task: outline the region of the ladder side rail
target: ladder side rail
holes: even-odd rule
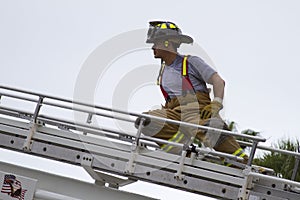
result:
[[[172,169],[176,169],[176,167],[174,166],[175,168]],[[143,161],[145,160],[143,159],[142,159]],[[138,163],[140,163],[139,161]],[[151,161],[151,163],[152,163],[152,162]],[[187,177],[186,176],[186,178],[187,178]]]
[[[43,119],[40,115],[39,120],[42,121],[49,123],[49,122],[53,125],[59,126],[57,124],[59,123],[66,126],[70,126],[70,125],[74,126],[74,123],[61,120],[60,121],[56,119],[52,118],[52,123],[48,120]],[[141,136],[145,138],[142,138],[153,142],[158,142],[162,143],[169,144],[180,147],[182,148],[183,146],[182,144],[170,142],[168,141],[162,140],[155,138],[145,136]],[[230,159],[238,160],[241,159],[235,156],[227,155],[216,152],[211,152],[212,155],[221,156],[226,157]],[[122,133],[116,131],[110,130],[100,129],[96,127],[92,127],[92,128],[104,131],[108,131],[114,134],[122,134]],[[90,125],[81,124],[79,125],[86,127],[84,128],[89,128],[92,126]],[[107,133],[101,132],[103,133],[102,135],[108,136]],[[111,138],[113,138],[118,139],[117,135]],[[131,135],[123,134],[124,135],[128,137],[128,136],[132,136]],[[95,132],[99,135],[99,131]],[[78,126],[75,128],[73,129],[78,129]],[[89,130],[88,130],[89,132],[91,131]],[[154,147],[156,147],[155,144]],[[85,129],[80,129],[83,130]],[[48,118],[49,120],[49,117]],[[58,122],[55,122],[56,121]]]
[[[35,142],[32,148],[32,153],[46,157],[52,159],[63,161],[67,161],[68,163],[72,163],[76,165],[80,164],[80,159],[83,159],[83,154],[87,154],[81,151],[82,147],[87,147],[91,151],[94,158],[94,166],[100,169],[104,168],[106,172],[111,172],[122,173],[119,175],[126,175],[124,173],[125,165],[128,160],[130,153],[129,148],[128,150],[114,149],[108,147],[93,145],[88,143],[84,144],[80,142],[76,141],[68,141],[62,138],[58,139],[53,138],[52,142],[58,143],[59,145],[48,144],[41,141],[50,141],[49,139],[51,137],[38,133],[34,136],[39,140]],[[233,182],[230,180],[234,180],[233,183],[240,185],[243,183],[242,178],[233,177],[219,172],[215,172],[192,167],[193,166],[185,166],[184,172],[187,173],[225,182]],[[178,163],[171,162],[157,158],[153,158],[146,155],[137,155],[137,161],[136,165],[145,166],[155,166],[148,169],[151,171],[159,169],[168,169],[173,171],[177,170]],[[18,137],[14,139],[14,145],[18,150],[22,150],[22,144],[24,139]],[[2,136],[3,139],[9,141],[12,139],[8,136]],[[180,159],[180,156],[175,156],[175,161]],[[69,148],[63,147],[64,144],[73,148]],[[112,156],[113,155],[119,159],[114,159]],[[111,160],[106,163],[105,160],[107,159]],[[122,165],[116,164],[119,162],[123,163]],[[114,163],[114,167],[110,167],[112,163]],[[137,170],[133,174],[139,173]],[[167,152],[163,155],[167,156]]]
[[[161,139],[148,136],[146,136],[144,135],[140,137],[141,141],[145,141],[143,140],[150,141],[160,143],[170,145],[177,147],[183,148],[184,144],[173,142]]]
[[[31,117],[32,119],[33,113],[29,113],[28,111],[19,110],[15,109],[0,105],[0,114],[7,115],[7,116],[19,118],[26,119],[29,121],[30,121]]]
[[[56,143],[56,137],[59,141],[61,137],[65,141],[60,144],[63,145],[69,143],[66,139],[80,142],[110,147],[111,146],[107,143],[107,139],[101,138],[95,138],[88,136],[82,135],[80,138],[76,137],[77,133],[71,132],[70,131],[53,129],[52,127],[46,127],[42,126],[38,127],[36,135],[34,138],[46,142]],[[26,136],[26,130],[23,130],[29,127],[25,122],[19,122],[16,124],[12,122],[14,121],[3,118],[2,123],[7,124],[7,128],[2,128],[0,129],[6,132],[11,132],[12,134],[17,133],[21,136]],[[171,154],[164,158],[163,159],[162,155],[168,154],[162,151],[152,151],[144,149],[140,154],[146,153],[148,157],[149,156],[154,158],[167,160],[172,162],[179,156]],[[195,167],[198,167],[197,160],[186,159],[185,164],[192,165]],[[118,148],[126,149],[130,150],[129,141],[126,148],[125,144],[117,144]],[[45,138],[48,137],[53,136],[51,140]],[[142,137],[140,143],[144,143]],[[179,145],[181,144],[175,143],[173,145]],[[11,124],[12,128],[8,129],[10,126]],[[77,145],[70,145],[75,147]],[[202,164],[198,166],[203,166],[204,165]],[[163,143],[166,140],[162,140]],[[89,130],[83,130],[86,131],[91,131]],[[40,135],[44,134],[45,136]],[[148,153],[151,152],[151,155]],[[79,146],[80,148],[83,146]],[[227,156],[230,157],[230,155]]]
[[[207,130],[219,132],[225,135],[229,135],[237,137],[240,137],[253,140],[260,142],[265,142],[266,140],[267,139],[257,136],[252,136],[238,133],[230,131],[218,129],[216,128],[199,125],[185,122],[175,120],[164,118],[154,116],[145,114],[139,114],[140,117],[148,118],[161,121],[183,126],[188,127],[198,128],[202,130]]]
[[[239,134],[229,131],[222,130],[205,126],[198,125],[170,119],[158,117],[150,115],[140,114],[122,111],[116,109],[112,109],[101,107],[94,106],[93,109],[96,108],[107,110],[115,112],[122,114],[132,115],[134,116],[138,116],[142,118],[148,118],[167,122],[178,125],[182,125],[184,126],[191,127],[190,126],[207,130],[219,131],[226,134],[226,135],[230,135],[237,136],[249,139],[251,139],[259,141],[265,141],[265,139],[260,137],[254,136],[243,135]],[[88,114],[90,114],[92,110],[82,108],[82,109],[74,107],[65,106],[47,102],[43,103],[52,106],[58,106],[62,108],[76,110],[74,111],[84,112]],[[130,122],[135,122],[135,120],[129,119],[125,117],[120,117],[113,115],[109,115],[97,112],[94,111],[93,114],[96,115],[115,119]],[[90,106],[89,104],[85,104],[85,106]]]
[[[90,125],[87,125],[83,123],[76,123],[60,119],[48,117],[44,115],[42,115],[38,117],[39,121],[56,126],[63,125],[79,131],[88,132],[96,135],[109,137],[111,138],[118,139],[120,134],[126,137],[131,136],[133,135],[130,135],[116,131],[116,130],[109,129],[105,129]],[[141,136],[142,142],[142,143],[146,143],[143,140],[165,144],[167,144],[183,148],[183,144],[172,142],[165,140],[147,136]],[[198,148],[197,150],[205,154],[209,154],[217,156],[221,156],[229,158],[229,159],[240,160],[241,158],[227,154],[215,151],[209,151],[201,149]],[[153,147],[157,147],[157,145],[153,145]],[[148,146],[152,144],[147,143]]]
[[[0,113],[6,115],[8,115],[14,117],[20,117],[20,114],[22,117],[20,118],[24,119],[24,115],[29,116],[25,118],[30,121],[31,120],[36,121],[36,119],[40,119],[41,117],[41,121],[43,121],[43,117],[46,117],[42,115],[38,116],[37,114],[42,104],[46,104],[44,103],[40,102],[38,109],[35,113],[36,113],[36,115],[34,115],[34,113],[29,113],[28,111],[24,111],[17,109],[12,108],[1,105],[0,106]],[[34,102],[36,102],[35,100],[28,98],[23,98],[15,95],[11,95],[10,97],[14,97],[19,99],[26,100]],[[110,130],[101,129],[101,130],[108,131],[115,134],[121,134],[124,136],[129,136],[128,134],[122,133],[116,131]],[[64,121],[61,119],[60,121],[66,125],[74,125],[74,123]],[[85,126],[86,128],[90,128],[90,126],[87,126],[83,124],[79,124],[82,126]],[[52,123],[52,125],[57,125],[58,127],[57,123]],[[52,118],[52,120],[58,121],[57,120],[57,119]],[[97,127],[93,127],[91,128],[97,129]],[[49,116],[48,119],[51,119]],[[64,106],[61,107],[65,108]],[[52,105],[54,104],[49,104]],[[49,103],[45,103],[47,104]],[[77,122],[76,124],[78,124]],[[98,129],[99,131],[99,128]]]
[[[132,136],[130,135],[122,134],[120,137],[120,134],[112,131],[107,130],[95,129],[88,128],[82,127],[78,125],[74,125],[72,128],[75,130],[84,133],[81,135],[80,133],[79,138],[82,140],[87,134],[87,133],[91,135],[99,136],[106,139],[105,140],[106,142],[110,140],[116,140],[120,142],[127,142],[128,144],[132,142]],[[42,120],[42,122],[56,126],[57,126],[57,122],[53,122],[50,120]],[[88,137],[94,139],[91,139],[90,143],[94,143],[95,142],[97,138],[93,137]],[[65,133],[64,135],[57,135],[57,137],[67,137]],[[69,129],[66,133],[73,133],[77,135],[79,134],[77,133],[71,132]],[[147,143],[148,146],[152,146],[155,147],[155,145],[150,143]],[[69,127],[69,124],[65,124],[63,123],[61,124]],[[40,130],[39,128],[38,132]]]
[[[49,116],[43,115],[42,115],[37,118],[42,122],[46,122],[44,123],[49,124],[56,126],[63,125],[68,127],[71,129],[90,133],[95,135],[102,136],[117,138],[120,138],[120,136],[127,137],[134,137],[130,134],[128,134],[112,129],[108,128],[104,128],[79,122],[75,122],[62,119],[54,118]]]
[[[121,135],[125,137],[127,137],[132,136],[132,135],[120,132],[117,131],[117,130],[101,128],[95,126],[89,125],[83,124],[85,123],[67,121],[67,120],[50,117],[49,117],[45,115],[41,115],[37,117],[38,121],[47,123],[58,127],[60,125],[64,125],[74,129],[74,130],[78,130],[82,131],[86,129],[83,129],[85,128],[89,128],[85,130],[91,131],[93,129],[95,129],[99,131],[104,131],[105,133],[101,134],[108,136],[107,134],[109,133],[117,135]],[[33,113],[29,113],[26,111],[24,111],[7,107],[0,105],[0,114],[8,115],[14,117],[20,117],[20,115],[27,115],[29,116],[25,118],[30,121],[33,117]],[[24,119],[24,116],[20,118]],[[79,128],[81,127],[80,126],[85,127],[83,128]]]
[[[38,103],[38,99],[36,99],[28,97],[24,97],[17,95],[6,93],[1,91],[0,93],[1,95],[2,96],[16,99],[23,100],[31,102]]]
[[[93,111],[92,110],[82,109],[70,106],[69,106],[58,104],[53,103],[45,101],[46,99],[40,104],[42,105],[46,105],[56,107],[73,110],[81,112],[85,112],[89,114]],[[30,102],[39,103],[39,100],[36,100],[32,98],[24,97],[7,93],[5,93],[1,92],[1,96],[9,97],[11,98],[28,101]],[[93,114],[111,118],[113,118],[121,120],[130,122],[134,122],[134,120],[131,120],[127,118],[119,117],[105,114],[97,112],[93,113]],[[75,104],[70,100],[68,100],[64,101],[64,99],[62,99],[54,97],[49,97],[49,96],[36,93],[27,93],[32,95],[34,94],[39,95],[38,97],[50,98],[56,100],[61,100],[68,103],[70,103]],[[89,106],[92,109],[96,108],[95,107],[88,104],[85,104],[79,103],[85,106]],[[111,109],[104,109],[107,110],[111,111]],[[102,109],[104,107],[98,107]],[[76,104],[76,102],[74,103]],[[125,112],[124,113],[125,115]]]
[[[30,153],[38,156],[58,159],[63,158],[66,160],[71,162],[77,159],[77,156],[72,156],[69,152],[73,151],[79,152],[75,155],[81,155],[82,151],[86,149],[92,152],[101,154],[103,150],[106,150],[106,154],[110,155],[114,155],[119,158],[126,159],[128,155],[123,153],[129,153],[131,147],[116,145],[116,148],[111,148],[107,142],[103,143],[105,145],[97,144],[93,144],[88,142],[84,142],[76,140],[72,140],[67,138],[56,137],[52,135],[48,135],[41,132],[37,132],[34,136],[35,143],[33,143],[32,150]],[[18,136],[27,136],[27,130],[20,129],[13,127],[4,127],[3,130],[7,132],[16,133],[20,134],[17,136],[13,136],[5,134],[0,134],[3,144],[0,145],[6,147],[9,149],[14,149],[14,150],[23,152],[22,144],[26,138]],[[68,152],[64,154],[60,155],[63,151]],[[115,154],[117,150],[120,154]]]
[[[198,148],[197,146],[196,150],[201,153],[204,154],[208,154],[216,156],[224,157],[235,160],[240,161],[244,160],[243,159],[243,158],[229,154],[216,151],[211,150],[213,149],[208,149]],[[151,141],[164,144],[171,145],[176,147],[180,147],[183,148],[184,146],[184,144],[173,142],[161,139],[151,137],[147,136],[141,136],[141,140]]]
[[[107,142],[107,139],[95,138],[88,136],[82,135],[81,138],[78,138],[76,133],[64,130],[58,130],[51,127],[46,127],[42,126],[37,129],[37,132],[34,138],[40,141],[44,141],[44,143],[50,142],[53,144],[59,141],[63,141],[59,144],[62,145],[70,144],[71,141],[75,142],[69,147],[76,147],[76,145],[80,150],[83,146],[76,142],[92,144],[97,146],[101,145],[100,146],[108,148],[111,147]],[[17,133],[20,136],[26,136],[26,129],[29,126],[24,122],[13,123],[13,120],[10,120],[3,118],[3,123],[8,125],[6,126],[0,127],[2,131],[6,132],[10,132],[12,134],[9,138]],[[169,162],[173,162],[178,159],[178,155],[168,155],[168,153],[161,151],[152,151],[147,149],[143,149],[140,154],[145,156],[150,157],[161,160],[165,160]],[[203,167],[210,164],[196,160],[191,160],[189,157],[184,164],[193,165],[193,167],[197,167],[199,162],[203,164],[199,164],[200,168],[204,168],[211,169],[210,165],[209,167]],[[223,171],[229,170],[227,173],[231,174],[231,169],[221,165],[217,165],[215,170],[218,171],[218,169]],[[123,144],[117,144],[117,148],[125,150],[130,151],[130,147],[127,142],[127,147]],[[16,135],[14,139],[10,141],[15,141],[10,144],[10,142],[6,143],[5,142],[2,144],[8,144],[8,147],[11,147],[17,143],[17,138],[23,138]],[[237,171],[235,174],[239,172]]]
[[[21,96],[6,94],[2,93],[1,96],[5,96],[11,98],[22,100],[23,100],[36,103],[34,112],[33,113],[30,120],[30,126],[29,133],[23,147],[25,151],[30,151],[30,147],[32,138],[36,128],[37,122],[37,118],[39,114],[40,110],[41,109],[44,98],[43,96],[39,96],[39,98],[37,102],[31,98],[19,97]],[[3,108],[2,105],[1,108]],[[13,110],[12,108],[11,110]]]
[[[174,124],[174,123],[182,126],[193,127],[208,130],[221,132],[222,134],[229,135],[237,136],[241,134],[234,133],[230,131],[220,130],[215,128],[207,127],[189,123],[157,117],[151,116],[149,115],[139,114],[140,118],[146,120],[148,116],[148,118],[163,121],[167,121]],[[34,132],[35,125],[36,121],[40,108],[42,105],[44,98],[53,98],[61,100],[65,102],[70,102],[70,100],[67,100],[50,96],[39,96],[39,101],[37,104],[36,109],[33,116],[33,121],[32,123],[34,124],[31,129],[26,142],[24,145],[24,150],[29,149],[30,151],[30,141]],[[252,139],[255,141],[253,144],[250,156],[247,165],[251,165],[255,153],[256,147],[259,141],[265,141],[265,139],[260,137],[243,135],[245,136],[241,136],[244,137],[248,139]],[[127,118],[123,117],[118,117],[112,114],[112,115],[105,114],[101,113],[96,113],[104,117],[112,118],[121,120],[126,121],[133,122],[133,120],[128,120]],[[78,108],[64,106],[52,103],[48,103],[48,105],[50,104],[53,106],[57,107],[62,107],[73,110]],[[130,113],[114,109],[107,109],[113,112],[132,115],[132,113]],[[80,112],[84,112],[86,110],[84,109],[80,109],[79,108]],[[139,140],[139,136],[136,136],[134,139]],[[40,95],[42,94],[39,94],[35,93],[35,94]],[[73,106],[74,104],[74,100],[73,102]],[[88,105],[86,106],[90,106],[92,105]],[[88,111],[89,115],[90,111]],[[103,107],[100,108],[103,109]],[[181,150],[184,151],[184,149]],[[134,142],[133,145],[134,147]]]
[[[202,149],[204,148],[198,148],[197,146],[196,150],[204,154],[212,155],[222,157],[227,158],[238,161],[243,161],[243,158],[230,154],[225,153],[213,150],[210,148]]]
[[[286,179],[273,176],[270,176],[254,172],[249,172],[248,176],[251,176],[255,178],[267,180],[274,182],[281,183],[288,185],[290,185],[300,188],[300,182],[298,182]]]
[[[262,141],[265,142],[266,140],[267,139],[255,136],[242,135],[237,133],[231,132],[233,131],[222,130],[215,128],[198,125],[184,122],[176,121],[177,120],[166,119],[154,116],[146,115],[142,114],[141,116],[145,116],[151,119],[162,120],[166,122],[168,122],[178,124],[182,126],[198,128],[211,131],[220,132],[221,134],[235,136],[241,137],[254,140],[250,154],[247,164],[249,166],[253,165],[252,164],[258,143]]]
[[[96,115],[104,117],[116,119],[129,122],[134,122],[135,120],[130,119],[127,117],[116,116],[112,114],[113,115],[106,114],[99,112],[95,111],[94,108],[95,107],[89,107],[85,109],[84,108],[80,108],[73,106],[69,106],[58,104],[48,102],[44,102],[45,105],[47,105],[55,107],[64,108],[62,109],[67,109],[80,112],[87,113],[89,116],[92,112],[93,115]]]
[[[63,123],[63,125],[70,126],[70,124],[77,130],[94,134],[101,136],[112,137],[110,138],[118,139],[119,137],[115,135],[114,134],[126,136],[133,136],[131,135],[119,132],[115,130],[109,129],[105,129],[90,125],[87,125],[83,123],[78,123],[74,124],[73,122],[67,121],[59,121],[59,123]],[[141,139],[141,143],[145,144],[144,140],[154,142],[171,145],[174,146],[182,148],[184,147],[184,145],[179,143],[169,141],[152,137],[147,136],[143,136],[138,137]],[[233,155],[211,150],[205,150],[197,147],[197,151],[201,152],[201,153],[224,157],[235,160],[241,161],[243,159],[241,158]],[[50,118],[44,119],[46,118],[40,118],[40,120],[45,122],[48,123]],[[111,133],[114,135],[106,135],[109,134]],[[55,122],[51,124],[55,125]],[[156,144],[152,146],[156,147]],[[98,131],[93,131],[93,129]],[[51,119],[54,120],[58,120],[56,119]],[[146,144],[149,145],[149,143]]]
[[[65,98],[62,98],[50,95],[40,94],[42,93],[33,92],[21,89],[10,87],[0,85],[0,89],[8,90],[21,93],[37,96],[42,96],[45,98],[60,101],[67,103],[75,104],[83,106],[95,108],[113,112],[117,112],[119,113],[128,115],[129,114],[134,116],[138,116],[141,114],[131,112],[123,111],[118,109],[114,109],[103,106],[95,105],[78,101],[73,100]],[[0,93],[1,95],[1,91]]]
[[[43,96],[45,98],[51,99],[59,101],[61,101],[69,103],[73,103],[73,101],[71,100],[58,97],[50,95],[42,94],[43,93],[32,92],[27,90],[19,89],[11,87],[4,86],[0,85],[0,89],[2,89],[16,92],[26,94],[41,97],[39,96]]]
[[[278,149],[279,148],[270,147],[258,144],[257,147],[258,149],[263,150],[274,152],[280,153],[293,156],[298,156],[299,158],[300,154],[299,152],[295,152],[286,150]],[[250,147],[251,145],[252,147],[252,143],[242,141],[238,141],[239,144],[245,145]]]
[[[143,136],[142,136],[143,138],[154,142],[158,142],[166,144],[169,144],[180,147],[183,147],[183,145],[178,143],[168,142],[170,141],[161,140],[156,138],[152,138],[145,136],[147,137]],[[173,122],[177,124],[181,124],[183,122],[177,121]],[[90,127],[91,125],[88,126],[80,123],[77,124],[80,124],[81,126]],[[83,109],[75,109],[79,111],[85,112],[85,110]],[[240,159],[235,157],[237,156],[234,156],[234,159]],[[133,122],[133,120],[129,120],[127,121]],[[120,134],[120,132],[116,132],[114,133]],[[117,118],[122,120],[124,118]],[[160,119],[163,120],[165,120],[165,118]],[[96,115],[98,114],[99,116],[99,113],[96,113]],[[231,157],[227,155],[226,157]],[[70,108],[68,107],[63,107],[66,108]],[[112,116],[107,116],[110,117]],[[97,127],[92,127],[95,128]]]
[[[131,112],[124,111],[119,109],[114,109],[102,106],[93,105],[91,104],[74,101],[53,96],[41,94],[39,93],[31,92],[14,88],[2,86],[0,86],[0,88],[16,91],[38,96],[42,96],[45,98],[61,101],[69,103],[81,105],[85,106],[104,110],[118,113],[128,115],[139,117],[149,118],[161,121],[163,121],[189,127],[199,128],[201,129],[215,131],[219,131],[225,135],[229,135],[241,137],[248,139],[250,139],[261,142],[265,142],[266,140],[267,139],[261,137],[255,136],[244,135],[230,131],[216,129],[214,128],[203,126],[180,121],[163,118],[150,115],[143,114]]]

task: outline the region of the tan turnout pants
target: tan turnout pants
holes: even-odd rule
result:
[[[205,93],[198,92],[196,95],[192,94],[188,94],[185,96],[171,99],[171,101],[167,102],[161,109],[151,110],[144,113],[158,117],[165,118],[200,125],[209,125],[209,120],[204,120],[200,119],[200,111],[207,105],[211,102],[209,95]],[[183,126],[157,120],[151,119],[151,122],[143,128],[142,132],[146,135],[151,136],[162,139],[189,145],[192,143],[194,138],[196,138],[205,143],[206,139],[207,132],[203,130],[196,128]],[[220,136],[217,142],[216,140],[212,145],[208,145],[218,151],[230,154],[233,154],[242,147],[238,144],[233,136],[224,136],[224,134],[221,138]],[[181,148],[173,146],[163,149],[171,153],[177,154],[181,154]],[[226,129],[227,125],[223,126],[224,122],[220,119],[222,122],[222,127],[218,127],[221,128]],[[161,147],[165,147],[167,145],[160,144]],[[178,133],[183,133],[180,137]],[[247,159],[246,155],[244,158]]]

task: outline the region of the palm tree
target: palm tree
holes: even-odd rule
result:
[[[274,152],[270,152],[272,153],[267,153],[263,154],[263,156],[254,159],[253,163],[257,165],[266,167],[274,169],[276,175],[287,179],[291,179],[293,174],[293,170],[295,165],[295,163],[297,160],[294,156],[282,154]],[[296,141],[289,139],[281,139],[274,145],[273,146],[280,149],[285,150],[296,152],[299,152],[299,142],[297,139]],[[298,169],[295,178],[296,181],[300,181],[300,171],[298,167]]]
[[[277,176],[282,177],[287,179],[291,179],[292,178],[293,174],[294,167],[297,160],[294,156],[287,155],[274,152],[267,152],[269,153],[264,153],[262,156],[258,157],[253,160],[253,164],[269,168],[272,168]],[[299,140],[293,141],[295,140],[287,139],[282,139],[277,142],[277,144],[271,145],[275,148],[296,152],[300,152],[299,145]],[[245,134],[255,136],[259,136],[260,134],[261,133],[250,129],[246,129],[246,130],[241,131],[241,134]],[[234,121],[230,121],[229,123],[228,121],[228,126],[231,131],[237,131],[237,125]],[[294,175],[296,177],[293,177],[295,181],[300,181],[300,171],[299,167],[297,171]],[[248,139],[246,139],[242,137],[237,137],[237,140],[252,143],[252,141]],[[241,145],[241,147],[245,149],[246,147],[247,146]]]

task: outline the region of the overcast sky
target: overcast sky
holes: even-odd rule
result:
[[[226,89],[223,116],[226,120],[232,120],[238,123],[239,130],[252,129],[261,132],[262,136],[268,139],[267,143],[271,144],[284,137],[297,138],[300,131],[298,114],[300,110],[299,102],[300,46],[300,3],[296,0],[251,0],[246,1],[234,0],[199,0],[180,2],[165,0],[140,1],[134,0],[130,1],[62,0],[0,0],[0,84],[68,98],[76,97],[80,78],[92,55],[96,52],[99,60],[104,62],[107,56],[99,56],[106,44],[113,44],[108,51],[114,60],[108,60],[109,65],[100,67],[105,67],[105,71],[96,77],[94,87],[93,100],[95,104],[114,105],[115,92],[119,90],[124,80],[130,76],[132,71],[143,69],[147,66],[152,69],[159,69],[159,61],[154,59],[149,45],[137,43],[134,49],[128,47],[126,52],[126,44],[117,42],[115,37],[123,36],[131,42],[135,41],[134,35],[140,33],[148,27],[148,22],[152,20],[167,20],[175,22],[184,32],[194,38],[195,44],[191,47],[184,46],[183,50],[191,48],[198,52],[197,47],[201,47],[206,60],[215,67],[226,82]],[[123,102],[127,109],[140,112],[161,104],[163,99],[154,83],[156,74],[142,74],[138,72],[138,77],[143,76],[146,82],[136,87]],[[170,192],[154,188],[154,197],[165,199],[183,199],[186,194]],[[120,48],[125,48],[122,54],[111,50]],[[193,196],[194,200],[204,198],[199,196]],[[153,84],[149,83],[153,78]]]

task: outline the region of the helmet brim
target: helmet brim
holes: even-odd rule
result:
[[[184,43],[188,44],[193,43],[193,38],[187,35],[173,35],[175,36],[170,35],[168,35],[163,36],[159,36],[154,38],[150,38],[146,40],[146,43],[155,43],[156,41],[165,40],[174,39],[179,41],[179,43]]]

